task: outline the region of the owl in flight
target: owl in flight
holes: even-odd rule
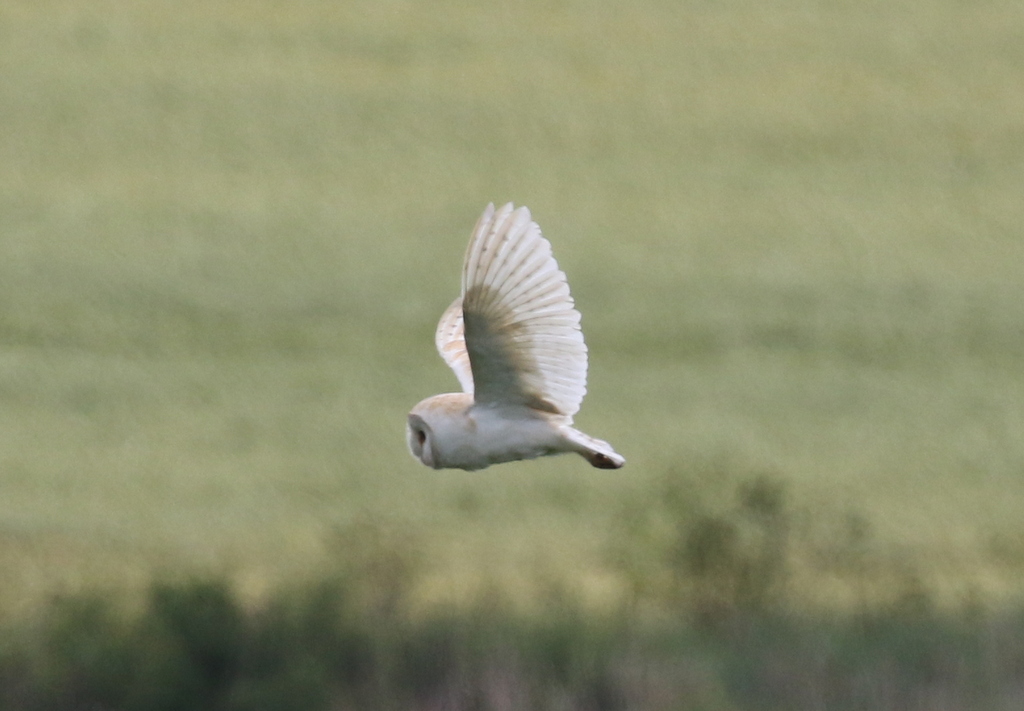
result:
[[[496,211],[492,203],[485,210],[474,229],[464,260],[461,294],[442,315],[435,334],[436,348],[458,378],[464,392],[435,395],[417,404],[408,415],[407,440],[412,455],[428,467],[478,470],[499,463],[575,451],[597,468],[619,469],[626,462],[608,443],[591,437],[571,426],[586,391],[587,352],[580,326],[580,314],[574,307],[564,272],[559,270],[550,246],[525,206],[514,210],[510,203]]]

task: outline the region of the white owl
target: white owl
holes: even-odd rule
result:
[[[462,293],[441,316],[435,338],[437,349],[458,378],[464,392],[435,395],[417,404],[408,415],[407,441],[413,456],[429,467],[477,470],[498,463],[576,451],[597,468],[619,468],[626,462],[610,445],[572,428],[572,420],[586,392],[587,351],[580,327],[580,314],[574,307],[564,272],[559,270],[550,246],[526,208],[507,204],[496,212],[493,203],[487,207],[474,229],[465,257],[462,279]]]

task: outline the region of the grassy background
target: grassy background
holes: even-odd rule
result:
[[[29,609],[53,592],[107,585],[141,589],[153,574],[199,569],[226,573],[251,595],[383,544],[409,552],[420,600],[461,599],[494,585],[525,601],[564,585],[597,605],[617,599],[625,585],[608,552],[628,539],[628,522],[658,509],[665,487],[692,499],[694,510],[729,511],[736,484],[759,476],[783,483],[794,530],[791,592],[801,600],[841,608],[863,592],[831,564],[861,545],[874,561],[861,569],[879,594],[906,578],[939,601],[999,603],[1020,595],[1024,561],[1024,288],[1024,80],[1024,22],[1016,2],[640,2],[483,4],[399,2],[9,2],[0,6],[0,583],[0,603],[7,612]],[[597,472],[575,458],[509,465],[474,474],[428,471],[410,459],[403,443],[404,415],[420,398],[457,387],[431,346],[435,321],[457,291],[460,258],[477,213],[491,200],[528,204],[552,243],[582,312],[593,366],[579,427],[611,442],[630,460],[623,472]]]

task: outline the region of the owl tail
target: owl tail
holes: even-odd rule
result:
[[[618,469],[624,465],[626,459],[614,451],[608,443],[590,436],[571,427],[565,426],[562,431],[572,451],[579,453],[594,467],[604,469]]]

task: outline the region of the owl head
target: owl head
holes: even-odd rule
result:
[[[451,451],[465,445],[475,428],[472,419],[466,415],[473,404],[472,396],[465,393],[447,393],[426,398],[414,407],[407,418],[407,442],[412,455],[426,465],[436,469],[450,466],[447,462]]]

